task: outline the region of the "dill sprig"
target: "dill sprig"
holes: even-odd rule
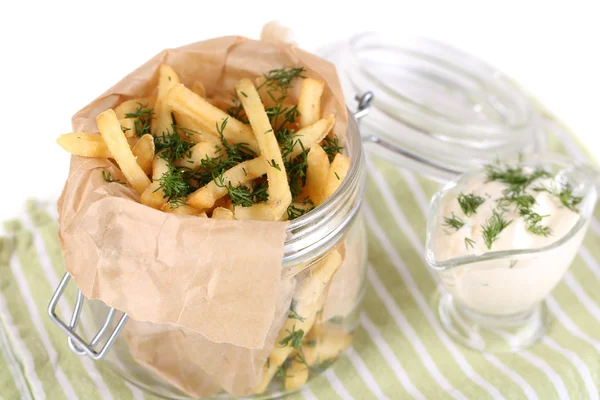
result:
[[[145,134],[151,133],[151,122],[153,118],[154,113],[153,108],[146,108],[147,104],[138,103],[138,107],[134,113],[126,113],[124,118],[135,118],[136,120],[134,124],[136,131],[137,135],[141,137]]]
[[[189,133],[175,125],[172,125],[172,132],[163,132],[162,135],[154,137],[155,149],[156,154],[160,153],[163,158],[172,162],[182,158],[191,156],[191,149],[195,143],[183,139],[182,136],[189,138]]]
[[[301,322],[304,322],[305,318],[299,315],[296,310],[296,301],[294,300],[292,300],[290,306],[290,308],[288,316],[289,319],[297,319]]]
[[[468,217],[475,214],[478,207],[485,202],[484,198],[473,193],[468,194],[460,193],[457,198],[457,200],[464,214]]]
[[[468,251],[470,245],[471,248],[474,248],[475,241],[472,239],[468,237],[465,237],[464,240],[465,246]]]
[[[295,349],[299,349],[302,344],[302,340],[304,336],[304,332],[302,329],[296,330],[294,325],[291,330],[285,330],[289,334],[278,342],[281,347],[285,347],[289,346]]]
[[[583,199],[581,196],[574,196],[572,187],[567,183],[564,188],[559,192],[556,195],[563,205],[570,210],[579,213],[579,206]]]
[[[283,380],[287,378],[290,378],[292,376],[287,375],[287,371],[289,368],[291,363],[291,359],[288,358],[278,367],[276,372],[275,375],[278,379]]]
[[[113,183],[111,182],[122,184],[122,185],[126,185],[127,184],[123,181],[116,179],[114,179],[111,175],[111,173],[105,170],[102,171],[102,176],[106,182]]]
[[[332,137],[326,136],[324,140],[322,141],[321,146],[322,148],[328,156],[330,162],[332,162],[336,154],[341,153],[343,149],[343,147],[339,145],[339,140],[336,136]]]
[[[308,198],[301,200],[295,200],[291,202],[287,209],[288,220],[292,220],[301,216],[314,209],[314,202]],[[297,204],[308,204],[310,207],[298,207]]]
[[[491,249],[493,242],[497,240],[500,234],[512,221],[506,221],[501,213],[494,209],[492,216],[482,225],[483,236],[484,242],[487,248]]]
[[[279,102],[283,100],[287,97],[287,91],[291,86],[293,80],[297,78],[306,78],[303,74],[306,70],[302,67],[297,68],[293,67],[283,67],[283,68],[271,70],[264,74],[264,80],[257,88],[257,90],[266,87],[268,92],[273,94],[274,97],[277,92],[281,96],[276,98],[272,97],[274,101]]]
[[[189,182],[188,168],[182,167],[178,168],[169,162],[168,165],[169,170],[158,179],[159,187],[157,190],[162,189],[164,193],[164,197],[168,199],[172,206],[179,206],[186,205],[185,198],[188,194],[195,190],[195,187]]]
[[[222,124],[216,123],[216,130],[220,136],[223,147],[225,152],[227,156],[227,161],[230,165],[232,167],[237,164],[251,159],[256,157],[257,155],[254,151],[250,149],[246,143],[240,143],[233,145],[228,143],[228,142],[224,136],[224,131],[227,125],[228,118],[224,118],[220,123]]]
[[[462,228],[465,224],[465,223],[462,219],[458,217],[453,213],[452,213],[451,217],[444,217],[444,226],[447,226],[453,228],[457,231]]]
[[[260,202],[268,200],[268,194],[266,182],[256,185],[253,190],[243,184],[235,187],[229,181],[226,185],[222,174],[214,178],[215,183],[217,186],[226,188],[229,196],[233,204],[245,207],[250,207]]]

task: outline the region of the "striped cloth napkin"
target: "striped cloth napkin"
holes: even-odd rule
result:
[[[549,336],[522,353],[503,355],[481,354],[457,345],[445,334],[436,318],[431,299],[436,288],[436,281],[424,263],[425,221],[429,199],[438,188],[436,184],[370,155],[368,185],[364,210],[369,238],[368,286],[359,326],[352,345],[336,364],[291,398],[320,399],[541,399],[598,399],[600,387],[600,214],[598,209],[582,248],[570,270],[548,299],[548,306],[554,319]],[[57,238],[55,205],[28,202],[25,215],[4,224],[0,242],[0,399],[150,399],[154,398],[112,374],[106,364],[71,354],[65,335],[47,318],[46,307],[64,269]],[[551,150],[586,160],[584,152],[555,122],[547,123]],[[63,313],[72,310],[73,302],[64,302],[58,311]]]

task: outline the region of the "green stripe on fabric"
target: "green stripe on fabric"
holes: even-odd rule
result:
[[[15,242],[15,248],[19,262],[30,292],[25,294],[32,297],[43,323],[45,329],[53,346],[59,354],[69,351],[66,338],[63,332],[49,320],[42,311],[46,309],[47,303],[51,297],[55,288],[51,288],[44,276],[38,255],[33,243],[32,233],[23,229],[21,223],[15,220],[5,223],[5,229],[14,234]],[[89,375],[86,371],[82,360],[77,357],[63,357],[60,364],[78,396],[88,399],[102,399]]]
[[[335,363],[332,368],[337,378],[353,398],[358,399],[376,399],[375,395],[369,390],[364,381],[358,374],[348,358],[342,355]]]
[[[309,383],[309,387],[312,393],[319,399],[327,400],[332,399],[342,399],[335,391],[324,376],[320,375],[313,378]]]
[[[541,358],[562,378],[565,386],[569,392],[569,398],[574,399],[579,399],[588,397],[589,395],[585,389],[584,383],[574,367],[569,360],[559,353],[542,343],[538,343],[530,348],[529,351]]]
[[[58,241],[58,225],[46,212],[43,208],[39,207],[34,201],[28,201],[26,208],[29,216],[37,233],[41,236],[44,248],[39,250],[44,251],[50,260],[56,274],[57,279],[61,278],[65,271],[64,262]],[[132,397],[133,393],[125,384],[123,380],[116,378],[106,363],[94,363],[95,368],[97,369],[104,382],[114,396],[119,398]],[[67,298],[70,311],[75,306],[74,297]]]
[[[579,328],[583,329],[587,332],[591,333],[593,337],[598,337],[598,332],[600,332],[600,321],[599,321],[593,317],[595,316],[588,311],[579,300],[574,292],[568,287],[564,281],[561,281],[552,292],[552,294],[560,304],[569,307],[566,311],[569,312],[569,315]]]
[[[42,383],[43,389],[48,398],[57,399],[62,399],[66,398],[56,378],[54,369],[47,352],[29,316],[26,312],[27,308],[21,292],[16,284],[15,279],[9,266],[6,252],[2,252],[3,256],[0,262],[0,274],[3,278],[0,282],[0,291],[6,303],[6,307],[11,315],[20,340],[24,343],[27,352],[30,353],[34,361],[34,370],[36,375]],[[0,242],[4,244],[1,248],[6,249],[11,240],[4,238],[0,238]],[[9,339],[13,342],[18,338],[12,338],[9,334]]]
[[[16,379],[11,371],[8,357],[5,355],[8,350],[0,341],[0,398],[3,396],[8,399],[20,399],[27,394],[22,395],[16,384]],[[13,370],[20,367],[11,363]],[[4,329],[0,323],[0,330]],[[17,373],[22,373],[22,371],[17,371]],[[1,331],[0,335],[4,335]]]
[[[391,399],[398,398],[411,398],[409,394],[397,379],[392,369],[385,360],[383,356],[379,351],[373,341],[365,330],[360,327],[358,327],[354,334],[352,345],[367,367],[370,371],[379,387],[386,396]]]
[[[540,400],[548,400],[557,399],[558,395],[552,383],[546,375],[541,370],[522,358],[517,354],[497,354],[496,357],[507,366],[518,373],[532,386]]]

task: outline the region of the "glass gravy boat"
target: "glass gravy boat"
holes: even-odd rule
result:
[[[548,328],[550,321],[544,300],[565,274],[578,251],[586,232],[597,201],[600,172],[587,165],[573,163],[570,159],[554,154],[531,155],[520,161],[523,166],[541,166],[558,175],[572,186],[574,194],[582,197],[579,209],[579,218],[571,230],[548,245],[541,247],[487,252],[482,254],[463,256],[441,261],[436,259],[436,236],[442,200],[448,193],[457,191],[468,179],[480,174],[483,170],[476,170],[462,175],[450,182],[434,196],[431,202],[426,241],[426,260],[439,276],[441,284],[435,298],[439,318],[444,328],[451,337],[470,348],[491,352],[515,352],[527,347],[543,337]]]

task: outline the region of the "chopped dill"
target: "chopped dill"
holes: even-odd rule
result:
[[[482,227],[484,242],[487,248],[491,249],[492,245],[498,238],[500,234],[512,221],[506,221],[501,213],[494,209],[492,216],[482,225]]]
[[[470,245],[471,248],[474,248],[475,241],[473,239],[466,237],[464,239],[466,249],[468,250]]]
[[[464,214],[468,217],[475,214],[478,207],[485,202],[484,198],[473,193],[468,194],[460,193],[457,198],[457,200]]]
[[[147,104],[138,103],[138,107],[134,113],[126,113],[124,118],[136,118],[134,125],[136,130],[137,135],[140,137],[146,134],[151,133],[151,122],[153,118],[154,114],[153,108],[146,108]]]
[[[444,226],[447,226],[453,228],[457,231],[462,228],[465,224],[465,223],[462,219],[458,217],[457,217],[453,212],[451,217],[444,217]]]
[[[111,175],[111,173],[105,170],[102,171],[102,176],[106,182],[113,183],[118,183],[124,185],[126,185],[127,184],[123,181],[116,179],[114,179]]]

